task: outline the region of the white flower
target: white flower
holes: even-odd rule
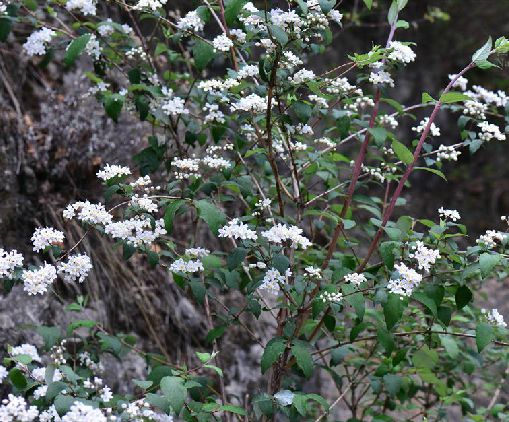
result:
[[[228,52],[234,45],[232,41],[227,35],[223,34],[222,34],[213,39],[213,44],[214,50],[217,51]]]
[[[426,247],[422,241],[417,241],[415,246],[411,248],[415,251],[411,253],[410,252],[409,257],[417,260],[418,264],[418,268],[425,271],[429,271],[431,265],[435,263],[436,260],[440,258],[439,250],[434,250]]]
[[[33,393],[35,399],[37,400],[41,398],[46,396],[47,391],[48,387],[47,385],[42,385],[44,386],[39,386]]]
[[[64,281],[69,282],[75,282],[73,281],[83,282],[92,268],[93,268],[90,258],[86,255],[82,254],[78,254],[68,258],[67,262],[63,262],[58,265],[58,274],[62,277]]]
[[[234,37],[240,43],[244,43],[246,42],[247,34],[243,31],[240,29],[231,29],[230,31],[230,35]]]
[[[398,61],[404,63],[409,63],[415,61],[416,55],[410,47],[405,45],[400,42],[396,41],[391,41],[388,47],[392,50],[388,57],[391,60]]]
[[[0,0],[0,14],[1,14],[5,13],[7,9],[7,5],[4,2],[4,0]]]
[[[483,120],[486,118],[485,114],[488,109],[488,105],[475,100],[473,101],[466,101],[464,105],[465,107],[463,111],[463,114],[473,116],[471,117],[477,118]]]
[[[96,4],[94,0],[67,0],[66,6],[67,10],[71,11],[76,10],[80,10],[83,15],[89,15],[96,16]]]
[[[36,406],[30,406],[26,403],[25,399],[21,396],[14,396],[13,394],[9,394],[6,399],[2,400],[0,408],[0,421],[13,422],[17,421],[24,422],[33,422],[38,417],[39,413]]]
[[[107,422],[107,419],[100,409],[90,406],[76,400],[68,412],[61,418],[62,422],[83,422],[87,421],[102,422]]]
[[[295,226],[289,226],[282,224],[278,223],[268,230],[261,233],[262,236],[266,238],[269,242],[281,245],[286,241],[290,241],[292,248],[296,249],[299,247],[305,249],[311,245],[311,243],[306,237],[302,236],[302,229]]]
[[[343,16],[338,10],[332,9],[328,14],[329,19],[330,19],[338,24],[342,24],[341,23]]]
[[[225,117],[223,112],[219,110],[219,105],[215,104],[211,104],[207,103],[204,107],[203,110],[205,113],[205,120],[204,118],[205,123],[212,122],[224,123],[225,121]]]
[[[51,264],[45,263],[43,266],[33,270],[25,270],[22,274],[22,278],[24,285],[24,290],[30,295],[42,294],[46,292],[49,285],[50,285],[56,280],[57,276],[57,272],[55,267]]]
[[[400,263],[395,265],[396,270],[399,274],[399,278],[390,280],[388,284],[388,288],[391,293],[397,294],[403,296],[410,296],[415,288],[419,285],[422,280],[422,275],[418,274],[414,269],[408,268],[404,263]]]
[[[199,247],[195,248],[189,248],[185,250],[185,255],[197,258],[201,258],[209,255],[210,253],[211,252],[207,249],[201,248],[202,247]]]
[[[500,314],[497,309],[492,309],[490,312],[485,309],[480,310],[490,324],[503,328],[507,328],[507,323],[505,323],[503,315]]]
[[[292,76],[294,77],[288,77],[288,80],[293,84],[301,84],[312,80],[316,77],[315,73],[311,70],[303,69],[301,69]]]
[[[486,121],[484,121],[480,123],[479,122],[478,127],[481,128],[481,133],[479,136],[480,139],[487,142],[493,139],[502,141],[506,139],[506,135],[501,132],[499,127]]]
[[[423,119],[417,127],[414,127],[411,129],[417,133],[422,134],[427,126],[429,122],[429,118],[427,117]],[[431,123],[430,130],[431,135],[434,136],[440,136],[440,131],[439,127],[436,126],[435,123]]]
[[[286,281],[286,277],[280,273],[277,269],[271,267],[266,273],[262,281],[262,284],[257,289],[263,290],[267,290],[273,293],[277,293],[280,288],[280,284],[284,284]]]
[[[460,151],[456,150],[454,146],[446,146],[442,144],[438,147],[437,154],[437,162],[439,162],[443,160],[448,160],[457,161],[458,158],[461,153]]]
[[[282,390],[273,395],[275,396],[274,397],[280,405],[284,406],[288,406],[292,405],[295,394],[292,392],[288,390]]]
[[[150,213],[156,213],[158,210],[158,206],[156,202],[155,202],[145,194],[142,198],[136,194],[131,198],[130,205],[131,206],[136,207],[140,208],[140,209]]]
[[[36,347],[30,344],[25,343],[19,346],[13,347],[10,353],[11,355],[12,356],[27,355],[31,357],[32,361],[39,362],[41,362],[41,359],[39,355]]]
[[[388,85],[392,87],[394,87],[394,81],[389,72],[383,70],[379,70],[377,71],[373,71],[371,72],[369,77],[369,81],[375,85]]]
[[[106,164],[104,168],[96,173],[96,176],[104,181],[108,181],[115,178],[124,176],[132,174],[129,168],[124,166]]]
[[[250,229],[247,225],[241,222],[238,218],[233,218],[228,224],[218,230],[218,237],[222,238],[226,238],[246,240],[257,240],[257,235],[255,231]]]
[[[105,227],[105,233],[116,239],[121,239],[125,241],[129,244],[138,247],[144,245],[149,245],[155,241],[159,237],[166,234],[166,231],[164,227],[164,222],[162,219],[156,220],[154,229],[152,229],[152,221],[149,217],[143,218],[137,216],[127,220],[109,223]]]
[[[259,96],[253,93],[245,97],[243,97],[236,103],[231,105],[231,111],[235,111],[242,110],[248,112],[264,113],[267,109],[267,99]]]
[[[395,129],[397,128],[399,124],[395,117],[391,115],[382,115],[380,118],[380,124],[388,126],[393,129]]]
[[[325,137],[321,137],[323,138],[316,139],[314,142],[318,144],[323,144],[325,147],[330,148],[334,148],[336,147],[336,143],[331,140],[332,139]]]
[[[39,382],[44,383],[46,378],[46,373],[47,367],[39,367],[41,368],[36,368],[31,371],[31,377],[35,380]],[[54,382],[62,380],[62,374],[59,369],[54,369],[53,374],[52,382]]]
[[[177,28],[184,31],[189,30],[197,32],[202,31],[204,27],[204,23],[201,19],[196,11],[190,11],[184,16],[186,17],[180,18],[177,22]]]
[[[150,9],[153,11],[155,11],[160,8],[165,4],[167,3],[167,0],[139,0],[137,4],[133,7],[138,10],[146,9]]]
[[[169,268],[171,272],[193,273],[205,270],[204,269],[202,262],[198,260],[192,260],[186,261],[181,258],[179,258],[171,264]]]
[[[461,76],[462,77],[459,77],[453,85],[454,88],[458,88],[462,91],[465,91],[467,88],[468,81],[465,77]],[[448,76],[451,81],[458,75],[453,74],[449,74]]]
[[[108,212],[102,204],[93,204],[88,201],[82,202],[77,202],[73,204],[68,205],[64,211],[62,216],[66,219],[70,219],[75,217],[79,220],[85,223],[103,225],[111,223],[113,217]]]
[[[282,64],[291,69],[292,68],[299,66],[303,64],[303,61],[296,55],[293,52],[289,51],[284,51],[283,54],[282,60]]]
[[[312,278],[320,278],[321,276],[321,269],[316,267],[310,266],[309,266],[305,268],[306,276]]]
[[[60,231],[53,228],[46,227],[44,228],[37,228],[31,238],[33,245],[33,250],[38,252],[44,249],[49,246],[63,243],[64,237],[64,233]]]
[[[188,179],[193,176],[199,176],[199,166],[200,160],[195,158],[182,158],[184,159],[175,158],[170,164],[177,169],[174,173],[175,177],[180,180]]]
[[[39,30],[31,34],[23,45],[24,49],[29,56],[40,55],[44,55],[46,52],[46,45],[51,41],[52,37],[56,35],[56,32],[44,27]]]
[[[113,398],[113,394],[108,386],[104,386],[101,391],[101,393],[100,397],[102,401],[107,403],[108,402]]]
[[[245,65],[239,70],[238,75],[238,79],[244,79],[250,77],[255,77],[259,76],[259,67],[255,65]]]
[[[349,282],[357,286],[358,286],[362,283],[367,281],[366,277],[362,274],[355,273],[351,273],[344,276],[344,280],[345,282]]]
[[[95,34],[91,34],[91,35],[87,44],[85,48],[86,53],[92,57],[97,60],[99,59],[102,51],[99,41],[96,36]],[[95,93],[92,91],[94,91],[98,92],[102,90],[105,91],[106,89],[106,85],[109,85],[103,83],[103,85],[91,89],[91,93]]]
[[[22,266],[24,257],[15,250],[10,251],[6,251],[0,248],[0,278],[8,278],[12,277],[15,269]]]
[[[172,116],[185,115],[189,114],[189,110],[185,106],[185,99],[178,97],[174,97],[169,99],[165,100],[161,107],[165,114]]]
[[[489,249],[496,247],[498,241],[499,242],[503,242],[505,238],[505,235],[501,232],[493,230],[487,230],[485,234],[480,236],[476,241],[477,244],[480,244],[485,246]]]
[[[8,372],[6,368],[4,366],[0,365],[0,383],[2,383],[4,379],[8,376]]]
[[[325,291],[320,294],[319,299],[323,301],[325,303],[333,303],[338,304],[342,301],[343,297],[342,293],[340,292],[329,292]]]
[[[440,218],[442,218],[445,220],[449,219],[454,222],[455,222],[461,218],[460,213],[456,210],[449,210],[445,209],[441,206],[438,210],[438,212],[440,216]]]
[[[114,33],[115,29],[111,24],[113,22],[111,18],[109,18],[104,22],[100,23],[97,29],[97,30],[101,36],[106,37]]]

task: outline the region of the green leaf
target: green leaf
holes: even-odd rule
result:
[[[289,267],[290,266],[290,262],[288,258],[285,255],[281,254],[277,254],[272,258],[272,263],[273,267],[277,269],[281,274],[284,274]]]
[[[398,248],[400,242],[392,241],[381,242],[379,249],[379,252],[381,256],[385,266],[390,270],[394,270],[394,265],[395,257],[394,250]]]
[[[440,177],[446,181],[447,181],[447,179],[443,172],[437,169],[426,167],[415,167],[414,170],[428,171]]]
[[[9,371],[9,375],[8,376],[10,380],[15,387],[20,390],[23,390],[27,385],[27,381],[24,375],[21,370],[17,368],[14,368]]]
[[[431,312],[435,317],[438,317],[437,313],[438,311],[437,306],[434,300],[423,293],[421,292],[415,292],[412,297],[419,302],[426,306]]]
[[[434,350],[430,350],[425,344],[422,348],[414,353],[412,359],[413,363],[416,368],[425,368],[430,370],[434,368],[438,362],[438,353]]]
[[[198,71],[204,70],[213,58],[214,58],[215,54],[213,46],[206,42],[201,40],[197,40],[192,49],[195,65]]]
[[[397,0],[393,0],[391,6],[390,6],[387,19],[388,19],[389,24],[393,25],[397,22],[398,16],[398,11],[399,13],[398,6],[398,2]]]
[[[220,228],[226,224],[226,215],[218,208],[207,200],[200,200],[194,202],[198,212],[199,217],[205,221],[213,233],[216,234]]]
[[[404,307],[404,303],[401,299],[399,295],[393,294],[389,294],[387,302],[383,305],[383,309],[386,325],[389,331],[391,330],[401,318],[403,314]]]
[[[456,359],[459,355],[460,351],[458,347],[457,343],[453,336],[442,334],[440,334],[439,337],[442,345],[445,349],[447,353],[452,359]]]
[[[244,416],[246,415],[246,410],[241,407],[233,405],[227,404],[226,405],[222,405],[220,409],[226,412],[228,412]]]
[[[462,285],[464,286],[459,286],[455,294],[455,302],[458,310],[462,309],[464,307],[468,304],[469,304],[473,297],[471,290],[466,286]]]
[[[61,381],[55,381],[57,382],[53,382],[49,383],[45,397],[47,400],[51,400],[57,396],[60,393],[67,388],[67,384]]]
[[[264,373],[274,364],[286,348],[286,343],[283,337],[277,337],[270,340],[267,344],[263,353],[261,360],[261,372]]]
[[[154,382],[150,381],[138,380],[133,380],[133,383],[137,386],[144,390],[146,390],[152,386]]]
[[[479,258],[479,267],[480,265],[481,273],[485,276],[487,276],[500,261],[501,260],[501,256],[497,253],[482,253]]]
[[[225,19],[228,27],[234,24],[242,9],[247,2],[247,0],[231,0],[225,3]]]
[[[493,42],[491,37],[489,37],[488,41],[479,49],[476,51],[472,57],[472,61],[477,64],[483,62],[487,60],[490,54],[492,47]]]
[[[173,410],[178,414],[184,405],[187,394],[187,389],[184,387],[182,378],[168,376],[163,378],[162,377],[160,384],[161,390],[164,395],[168,400]]]
[[[371,10],[373,4],[373,0],[363,0],[364,3],[366,7],[370,10]]]
[[[459,102],[468,101],[472,99],[467,95],[460,92],[449,92],[441,96],[439,101],[443,103],[444,104],[449,104]]]
[[[69,45],[66,52],[64,59],[64,65],[69,68],[76,60],[86,47],[90,39],[91,34],[85,34],[73,40]]]
[[[436,101],[436,100],[433,99],[431,95],[426,92],[425,91],[422,95],[422,104],[426,104],[431,102],[432,103]]]
[[[78,400],[76,398],[72,396],[59,394],[55,399],[53,403],[55,407],[55,408],[59,415],[62,415],[68,412],[70,408],[74,403],[74,402]]]
[[[414,158],[413,155],[407,147],[395,139],[392,143],[392,148],[397,156],[403,163],[408,164],[412,163]]]
[[[312,356],[307,347],[303,344],[299,342],[295,342],[291,349],[293,355],[296,359],[297,364],[304,374],[306,378],[310,378],[313,372],[313,361]]]
[[[271,34],[281,46],[285,46],[288,42],[288,34],[281,28],[277,26],[273,25],[267,25]]]
[[[228,269],[233,270],[237,268],[244,260],[247,255],[248,251],[247,249],[241,247],[237,247],[239,248],[236,248],[228,255],[227,260]]]
[[[476,328],[476,343],[479,353],[490,343],[494,340],[495,334],[492,326],[488,324],[484,323],[479,323]]]
[[[370,128],[368,129],[369,133],[373,136],[375,142],[378,146],[382,146],[384,143],[388,135],[388,131],[384,128],[378,127],[374,128]]]
[[[108,116],[112,118],[116,122],[117,122],[124,104],[124,97],[119,94],[112,94],[105,97],[104,107]]]
[[[377,330],[377,338],[379,343],[381,344],[385,351],[387,355],[390,355],[394,349],[395,345],[394,340],[392,336],[388,331],[381,327],[380,326]]]
[[[0,19],[0,42],[5,42],[7,39],[10,32],[12,28],[12,20],[9,18],[3,17],[1,18]]]
[[[173,229],[173,221],[177,212],[185,203],[185,201],[181,199],[179,199],[172,202],[166,206],[164,217],[165,228],[169,235],[171,233]]]
[[[399,392],[403,385],[403,381],[402,378],[396,375],[392,374],[386,374],[383,378],[384,383],[387,390],[392,397],[396,396]]]

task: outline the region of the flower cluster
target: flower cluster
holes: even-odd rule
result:
[[[322,302],[326,303],[330,303],[339,304],[343,299],[343,294],[340,292],[331,292],[325,291],[320,294],[319,298]]]
[[[24,290],[30,295],[42,294],[46,292],[48,288],[57,278],[57,271],[55,267],[50,264],[46,263],[38,268],[31,270],[24,270],[21,276],[24,286]]]
[[[0,248],[0,278],[11,278],[14,274],[15,269],[21,267],[23,263],[23,256],[15,250],[9,251],[9,252],[5,250]]]
[[[101,170],[97,172],[96,176],[104,181],[107,181],[125,176],[132,174],[128,167],[123,166],[106,164],[106,166]]]
[[[37,228],[34,233],[31,239],[33,246],[33,250],[37,252],[43,250],[49,246],[53,245],[57,245],[63,243],[64,237],[64,233],[60,231],[53,228],[45,227],[47,228]]]
[[[438,250],[434,250],[426,247],[422,241],[417,241],[415,245],[412,248],[413,252],[409,254],[409,258],[415,258],[418,264],[418,268],[425,271],[430,271],[430,267],[434,264],[436,260],[440,258],[440,254]]]
[[[93,268],[90,258],[86,255],[82,254],[77,254],[79,255],[70,256],[67,261],[59,264],[57,273],[61,276],[64,281],[69,282],[75,282],[73,281],[83,282],[92,268]]]
[[[223,238],[227,238],[245,240],[252,240],[256,241],[258,237],[256,231],[250,229],[246,224],[242,223],[239,219],[235,218],[230,221],[227,225],[219,229],[218,233],[218,237]]]
[[[507,328],[507,324],[504,320],[504,316],[499,313],[497,309],[493,309],[489,311],[485,309],[481,309],[481,312],[489,323],[496,326],[503,328]]]
[[[347,282],[351,283],[357,286],[358,286],[364,282],[368,281],[367,280],[366,276],[363,274],[355,273],[351,273],[344,276],[344,281]]]
[[[458,221],[461,217],[458,211],[456,210],[449,210],[445,209],[442,207],[438,208],[439,217],[445,220],[450,220],[454,222]]]
[[[46,46],[56,34],[56,32],[50,29],[46,28],[41,28],[41,29],[31,34],[23,45],[24,49],[29,56],[40,55],[46,54]]]
[[[282,245],[286,242],[291,242],[291,247],[295,249],[299,248],[305,249],[309,247],[312,243],[307,238],[302,235],[303,230],[295,226],[291,226],[282,224],[277,224],[268,230],[261,233],[261,235],[267,239],[271,243]]]
[[[387,287],[390,292],[396,294],[403,296],[411,296],[415,288],[419,285],[422,280],[422,276],[413,269],[408,267],[404,263],[400,263],[395,265],[397,271],[398,277],[390,280]]]

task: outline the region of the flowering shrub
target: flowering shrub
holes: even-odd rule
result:
[[[177,416],[187,421],[288,419],[293,421],[334,419],[335,407],[342,403],[354,420],[447,419],[447,409],[458,405],[468,420],[508,419],[509,412],[495,383],[486,384],[489,405],[475,404],[476,387],[470,375],[491,377],[484,369],[507,359],[506,324],[499,311],[481,309],[474,299],[486,279],[507,276],[509,230],[491,230],[472,243],[457,211],[440,208],[434,220],[394,214],[404,203],[402,193],[414,171],[427,171],[430,177],[443,177],[443,161],[456,161],[465,150],[474,153],[492,140],[505,141],[504,121],[509,100],[505,93],[469,85],[465,75],[473,69],[490,69],[509,48],[508,39],[489,40],[447,82],[436,96],[423,92],[421,104],[403,106],[391,97],[397,85],[397,73],[418,59],[410,43],[395,38],[410,25],[402,17],[407,0],[393,0],[389,9],[387,42],[366,52],[356,52],[321,75],[304,66],[331,43],[333,31],[344,19],[334,0],[290,0],[284,9],[241,0],[207,1],[185,15],[165,13],[166,0],[114,1],[109,7],[118,7],[130,24],[102,16],[106,6],[94,0],[0,1],[0,33],[4,40],[18,26],[34,28],[22,48],[37,63],[61,57],[66,68],[88,55],[89,95],[95,96],[115,122],[122,113],[133,113],[153,128],[146,147],[134,157],[140,174],[120,164],[107,165],[96,174],[105,185],[105,203],[73,202],[63,212],[63,220],[77,220],[88,232],[95,230],[122,246],[125,260],[137,253],[146,255],[149,265],[167,267],[168,278],[204,307],[210,326],[208,351],[197,351],[195,368],[138,350],[133,336],[110,334],[96,321],[75,320],[64,333],[57,327],[38,327],[47,354],[29,344],[7,346],[0,379],[13,389],[0,406],[1,421],[168,421]],[[0,272],[6,291],[20,283],[28,295],[52,294],[54,282],[83,283],[94,263],[80,251],[80,244],[67,245],[65,232],[42,226],[32,235],[33,250],[42,256],[40,265],[30,265],[17,251],[0,249]],[[277,329],[264,347],[259,366],[267,385],[247,399],[226,392],[222,369],[217,366],[218,340],[233,325],[239,325],[259,344],[261,340],[242,319],[247,316],[258,318],[263,314],[273,315]],[[132,380],[132,395],[115,394],[102,380],[101,354],[110,353],[121,359],[130,350],[145,356],[149,373],[146,380]],[[206,224],[216,240],[202,245],[194,230],[184,239],[174,239],[171,231],[185,213],[198,225]],[[440,144],[436,117],[441,110],[459,115],[459,138],[457,143]],[[306,380],[319,373],[330,377],[338,392],[308,391]],[[410,113],[419,109],[428,114],[409,132],[397,130],[401,122],[416,117]],[[235,290],[242,298],[236,307],[228,308],[217,297]],[[80,296],[68,311],[82,311],[87,301]],[[369,10],[373,1],[363,0]]]

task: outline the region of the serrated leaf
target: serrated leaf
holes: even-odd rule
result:
[[[218,208],[213,204],[206,200],[200,200],[194,202],[198,212],[199,217],[205,221],[213,233],[216,234],[220,228],[226,224],[226,215]]]
[[[182,378],[168,376],[161,379],[160,386],[161,390],[164,395],[168,400],[173,410],[178,414],[184,405],[187,394],[187,389],[184,387]]]
[[[85,34],[73,40],[69,45],[66,52],[64,59],[64,65],[67,67],[71,66],[85,49],[91,37],[91,34]]]
[[[204,70],[210,62],[214,58],[215,54],[213,46],[208,43],[201,40],[197,40],[192,49],[195,66],[199,72],[200,71]]]
[[[384,317],[388,330],[391,330],[401,318],[403,314],[404,307],[404,303],[401,299],[399,295],[393,294],[389,294],[387,302],[383,306]]]
[[[291,349],[292,353],[296,360],[297,364],[302,371],[306,378],[308,378],[312,375],[313,371],[313,361],[312,356],[307,347],[299,342],[294,344]]]
[[[284,351],[286,348],[286,343],[284,339],[280,337],[277,337],[270,340],[267,344],[264,350],[261,360],[261,372],[264,373],[276,362],[279,357]]]
[[[449,104],[459,102],[468,101],[472,99],[467,95],[460,92],[449,92],[444,94],[440,97],[440,101],[444,104]]]
[[[484,276],[488,275],[493,269],[496,265],[498,265],[501,259],[501,256],[497,253],[482,253],[479,258],[479,264],[481,271]]]
[[[413,155],[409,149],[404,145],[395,139],[392,143],[392,148],[397,156],[403,163],[408,164],[412,163],[414,158]]]
[[[422,95],[422,104],[426,104],[431,102],[435,102],[437,100],[434,100],[432,96],[426,92],[425,91]]]
[[[455,294],[455,302],[458,310],[461,309],[467,305],[472,300],[473,296],[471,290],[466,286],[459,286]]]
[[[482,62],[488,59],[489,56],[491,51],[493,42],[491,36],[487,41],[481,48],[476,51],[472,57],[472,61],[477,64],[478,63]]]
[[[108,116],[112,118],[116,122],[117,122],[124,104],[124,97],[119,94],[112,94],[105,97],[104,104],[105,110]]]
[[[495,334],[492,326],[488,324],[484,323],[479,323],[476,328],[476,343],[479,353],[490,343],[494,340]]]

